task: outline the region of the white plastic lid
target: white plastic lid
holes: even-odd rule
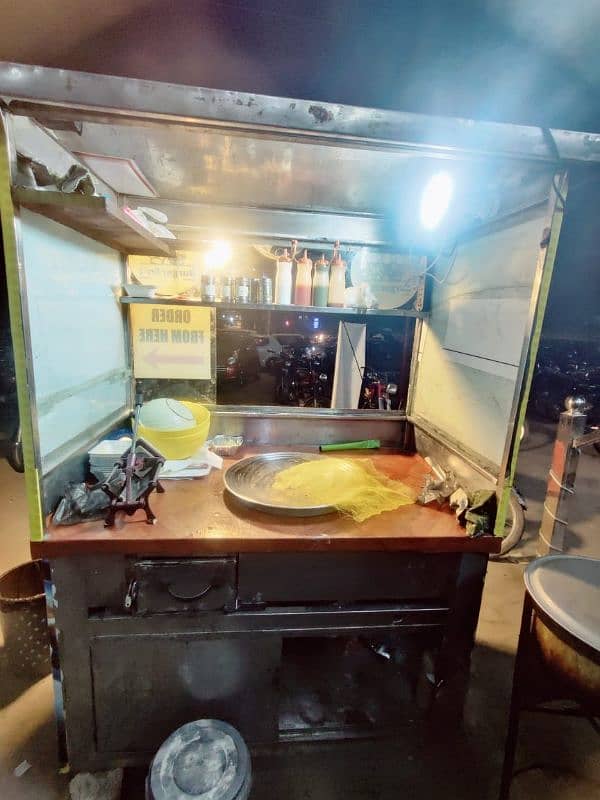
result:
[[[195,427],[195,419],[190,409],[181,402],[177,400],[166,398],[158,398],[145,403],[143,405],[140,412],[140,422],[146,427],[161,431],[182,430]]]

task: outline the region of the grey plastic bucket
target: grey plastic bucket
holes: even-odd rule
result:
[[[43,563],[38,560],[22,564],[0,575],[0,626],[4,639],[3,660],[6,667],[15,674],[30,679],[40,678],[51,672],[50,650],[44,590]]]

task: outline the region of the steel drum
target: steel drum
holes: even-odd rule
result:
[[[569,687],[574,693],[595,706],[600,705],[600,560],[568,555],[552,555],[538,559],[530,564],[525,573],[525,585],[537,611],[534,623],[534,632],[542,655],[546,663]]]
[[[257,455],[240,460],[228,468],[224,476],[224,483],[227,491],[241,503],[247,507],[282,516],[314,516],[336,512],[333,506],[325,505],[301,504],[291,505],[284,495],[273,490],[273,482],[280,472],[292,466],[309,461],[314,461],[325,458],[317,454],[297,452],[280,452]]]

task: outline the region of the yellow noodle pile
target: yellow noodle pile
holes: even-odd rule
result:
[[[292,505],[329,505],[353,517],[354,521],[361,522],[384,511],[394,510],[402,506],[414,503],[417,499],[410,488],[398,481],[391,480],[376,470],[372,463],[366,460],[331,458],[323,458],[298,464],[281,471],[273,483],[273,488]]]

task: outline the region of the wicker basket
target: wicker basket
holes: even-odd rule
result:
[[[4,638],[4,662],[7,668],[22,677],[39,678],[51,672],[50,651],[43,577],[43,563],[38,560],[19,565],[0,576],[0,625]]]

